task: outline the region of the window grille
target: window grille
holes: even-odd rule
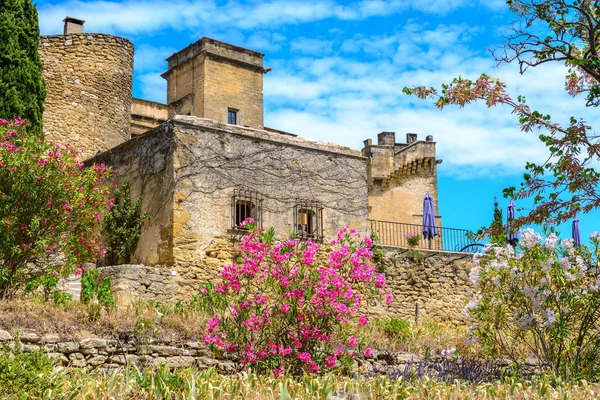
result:
[[[231,229],[246,230],[248,229],[241,224],[248,218],[253,218],[257,228],[262,229],[262,205],[263,199],[256,191],[240,188],[236,188],[234,191],[231,202]]]
[[[323,206],[321,202],[313,200],[297,200],[293,210],[294,222],[294,230],[299,237],[304,238],[310,238],[316,241],[319,241],[323,239]]]

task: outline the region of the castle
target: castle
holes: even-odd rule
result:
[[[406,134],[406,143],[397,143],[394,132],[379,132],[376,145],[369,138],[361,151],[335,144],[305,140],[293,134],[264,126],[263,95],[263,76],[270,70],[263,66],[264,54],[205,37],[168,57],[168,70],[161,75],[167,82],[167,104],[132,98],[133,46],[127,39],[110,35],[84,32],[82,20],[66,17],[63,35],[42,36],[39,48],[47,90],[43,122],[47,137],[55,142],[72,144],[82,150],[87,163],[102,162],[118,170],[117,183],[129,182],[133,198],[143,194],[142,209],[152,217],[144,227],[132,265],[110,270],[134,296],[156,296],[187,295],[200,281],[214,279],[220,266],[234,259],[232,239],[246,232],[240,222],[252,216],[260,227],[274,227],[281,236],[293,231],[301,237],[317,240],[332,236],[347,224],[362,232],[373,231],[387,238],[386,230],[402,225],[419,235],[424,195],[431,193],[437,210],[437,164],[435,144],[431,135],[420,141],[416,134]],[[397,243],[386,243],[403,246],[404,235],[395,235]]]

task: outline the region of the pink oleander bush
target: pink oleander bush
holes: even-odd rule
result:
[[[483,254],[476,254],[470,276],[474,289],[470,291],[465,313],[477,322],[469,328],[470,336],[465,340],[470,343],[477,341],[495,357],[509,357],[517,363],[523,363],[528,356],[539,359],[544,367],[566,378],[595,377],[600,366],[600,279],[597,256],[600,242],[597,234],[591,234],[591,250],[584,246],[574,246],[572,238],[560,242],[553,233],[545,239],[531,229],[521,231],[521,240],[516,253],[510,245],[503,247],[486,246]]]
[[[97,165],[84,169],[82,163],[77,160],[78,153],[74,149],[46,142],[43,134],[29,130],[27,122],[18,118],[10,121],[0,119],[0,299],[12,296],[20,289],[33,290],[41,285],[49,292],[62,275],[81,272],[85,263],[94,261],[103,254],[104,248],[100,238],[100,223],[104,212],[111,207],[110,190],[104,182],[112,173],[105,165]]]
[[[370,355],[372,350],[363,348],[364,341],[348,333],[350,327],[367,325],[369,319],[359,311],[365,303],[383,301],[389,305],[392,301],[391,292],[386,292],[385,276],[375,272],[375,266],[370,262],[372,242],[369,237],[361,237],[355,230],[347,228],[340,231],[336,239],[329,242],[332,248],[325,262],[316,257],[321,245],[310,240],[302,241],[294,237],[275,243],[273,230],[262,232],[251,228],[250,234],[241,239],[239,253],[243,262],[225,266],[221,272],[222,281],[214,286],[210,284],[200,290],[205,309],[214,314],[208,323],[205,341],[215,348],[237,355],[243,367],[250,367],[261,372],[271,371],[277,376],[284,374],[314,373],[339,366],[348,367],[358,353]]]

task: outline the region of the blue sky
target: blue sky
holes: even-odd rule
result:
[[[437,111],[430,104],[401,94],[404,86],[418,85],[437,86],[458,76],[473,78],[484,72],[507,81],[511,95],[525,95],[532,108],[551,114],[557,122],[564,122],[571,116],[583,117],[593,127],[600,126],[597,110],[584,108],[584,98],[572,99],[563,90],[565,67],[549,64],[520,76],[516,65],[496,65],[488,50],[502,44],[502,35],[514,17],[501,0],[381,0],[333,1],[272,0],[268,2],[250,1],[188,1],[184,0],[88,1],[51,2],[41,0],[37,2],[42,34],[62,33],[62,19],[68,15],[86,20],[85,31],[117,34],[129,38],[135,45],[134,96],[161,102],[166,101],[166,83],[159,75],[166,70],[165,58],[203,36],[207,36],[266,53],[264,64],[273,70],[264,77],[265,125],[298,134],[306,138],[339,143],[360,149],[364,140],[382,131],[395,131],[399,141],[408,132],[418,133],[420,138],[432,134],[437,143],[438,157],[444,160],[439,167],[439,213],[448,227],[476,229],[491,221],[494,195],[505,210],[508,201],[502,198],[502,188],[520,184],[525,161],[542,161],[547,152],[534,133],[522,133],[514,116],[505,108],[487,109],[481,105]],[[583,235],[600,229],[600,212],[580,216]],[[560,228],[564,236],[571,234],[569,224]],[[527,210],[528,203],[516,205]]]

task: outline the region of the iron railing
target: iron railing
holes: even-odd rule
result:
[[[446,251],[475,253],[481,251],[483,244],[479,243],[468,230],[442,227],[436,227],[439,234],[431,239],[424,238],[422,225],[401,223],[396,222],[373,220],[369,220],[370,231],[376,235],[378,240],[378,244],[385,246],[404,247],[408,247]]]

